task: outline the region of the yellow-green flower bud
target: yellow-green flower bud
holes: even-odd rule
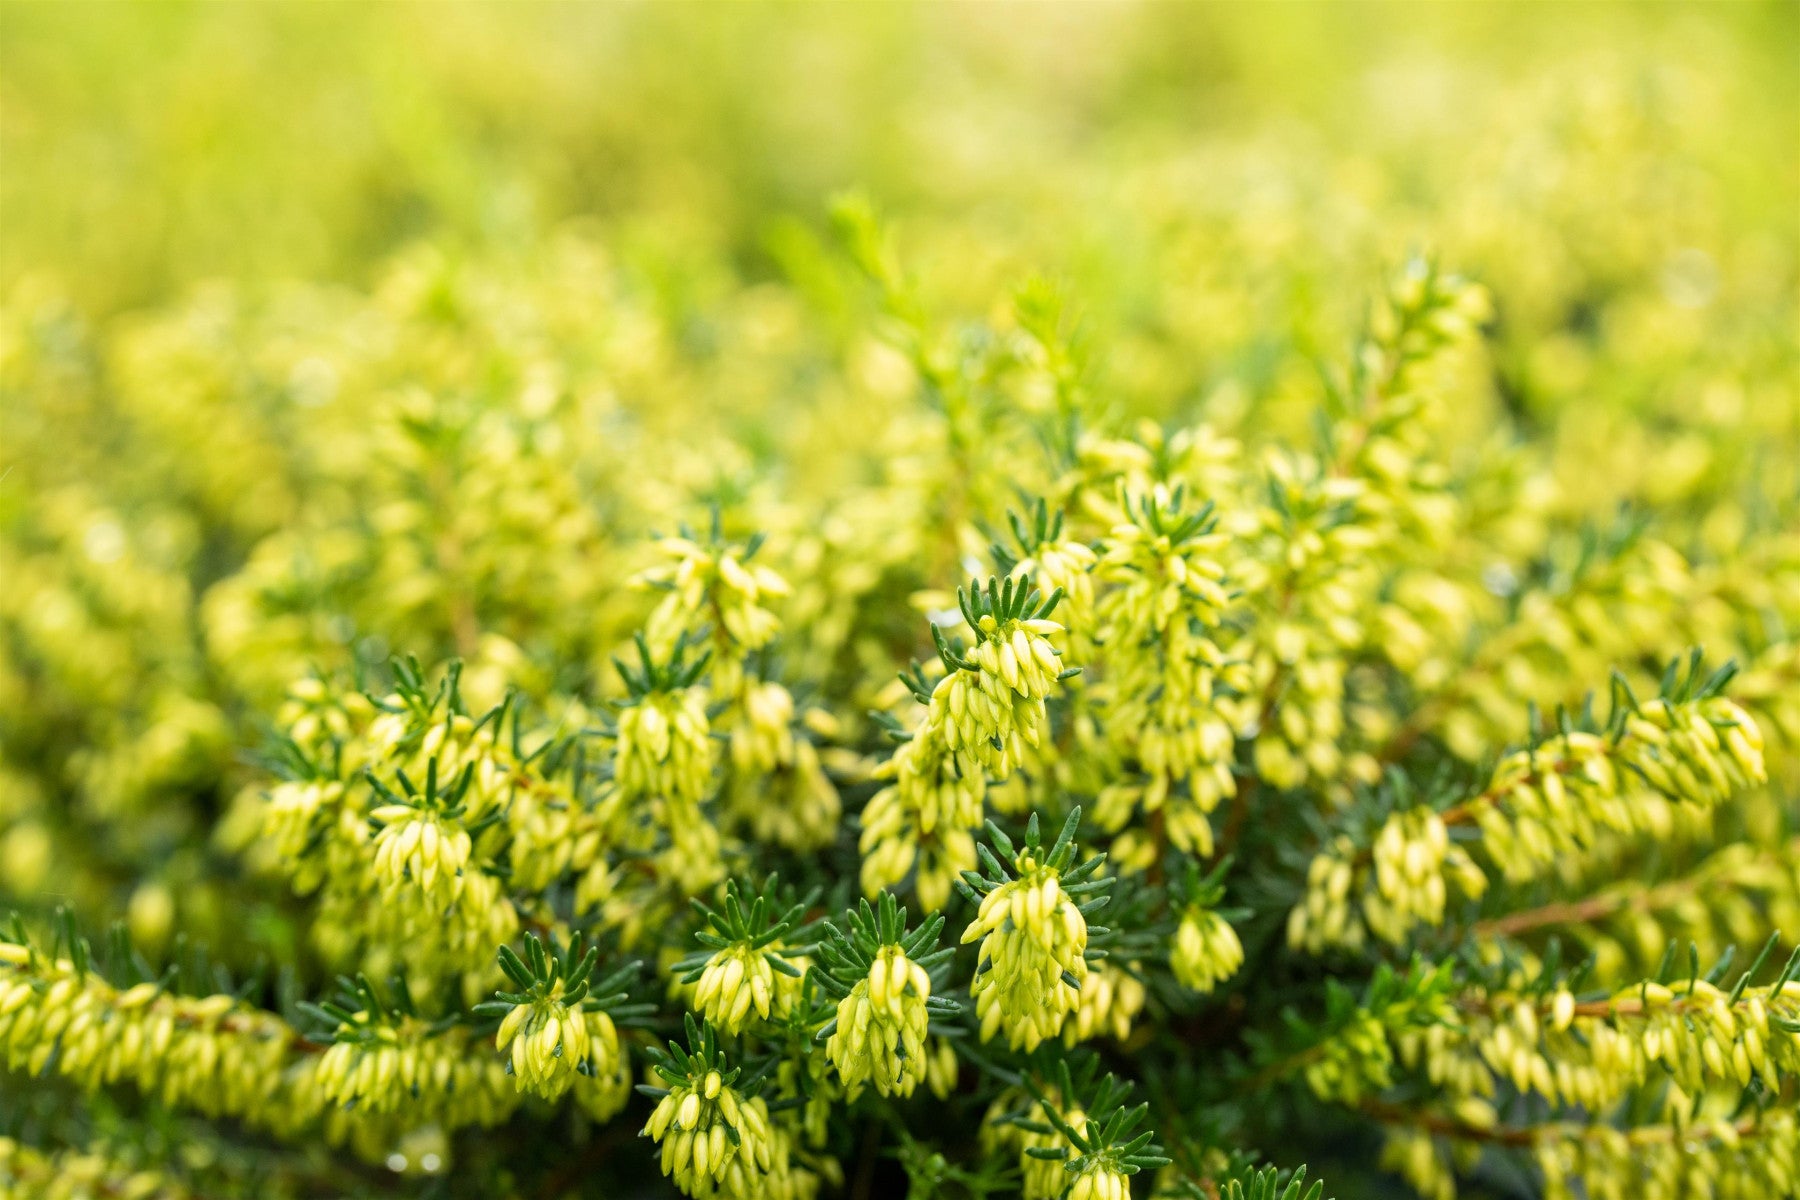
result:
[[[374,871],[388,889],[414,885],[436,900],[446,903],[455,899],[462,889],[463,872],[471,853],[471,837],[460,825],[406,805],[392,804],[377,807],[369,814],[373,820],[384,823],[375,840]]]
[[[743,1183],[770,1169],[776,1147],[765,1104],[744,1099],[735,1089],[723,1085],[718,1071],[710,1071],[701,1077],[678,1084],[660,1099],[642,1131],[661,1145],[660,1167],[687,1195],[700,1197],[731,1179]]]
[[[1170,966],[1176,978],[1183,986],[1201,993],[1209,993],[1220,983],[1232,977],[1243,963],[1244,953],[1242,945],[1233,927],[1213,910],[1190,906],[1182,915],[1171,945]]]
[[[1073,1019],[1066,1022],[1062,1032],[1065,1043],[1071,1046],[1102,1034],[1121,1041],[1129,1035],[1133,1021],[1144,1006],[1147,996],[1145,985],[1128,970],[1109,961],[1100,967],[1089,971],[1082,984],[1078,1007]]]
[[[763,952],[744,943],[717,952],[709,959],[697,984],[692,1003],[697,1012],[726,1032],[737,1033],[754,1017],[769,1019],[776,996],[776,974]]]
[[[1067,1194],[1068,1200],[1130,1200],[1130,1190],[1128,1178],[1125,1174],[1102,1163],[1097,1163],[1080,1171],[1069,1186]]]
[[[909,1096],[928,1069],[924,1038],[928,1024],[926,1004],[931,992],[930,979],[923,967],[909,959],[898,945],[887,945],[874,958],[867,974],[838,1005],[836,1028],[827,1043],[827,1052],[852,1099],[858,1094],[865,1081],[872,1081],[879,1094]]]
[[[666,692],[652,692],[619,712],[616,748],[615,775],[621,791],[629,798],[668,798],[693,804],[705,798],[710,788],[715,753],[707,718],[705,690],[697,686]]]
[[[559,1097],[574,1084],[580,1066],[589,1059],[591,1046],[589,1023],[579,1008],[572,1009],[553,998],[518,1005],[504,1018],[496,1035],[496,1047],[508,1054],[519,1088],[550,1100]],[[560,980],[555,991],[561,992]]]
[[[1089,972],[1086,961],[1087,922],[1072,899],[1061,889],[1059,872],[1026,856],[1019,860],[1019,877],[996,888],[984,898],[975,921],[963,933],[964,944],[982,938],[976,978],[971,985],[983,1041],[1004,1030],[1011,1046],[1029,1050],[1061,1032],[1065,1019],[1078,1007],[1081,987]]]

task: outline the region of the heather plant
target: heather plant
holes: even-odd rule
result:
[[[1598,52],[1499,93],[1454,158],[1412,145],[1298,161],[1280,128],[1183,152],[1120,134],[1126,196],[1091,265],[1041,231],[1095,229],[1036,192],[1032,232],[994,230],[852,191],[798,204],[738,246],[709,246],[680,201],[651,188],[653,228],[611,215],[472,244],[453,225],[367,261],[360,281],[278,285],[219,283],[113,317],[98,283],[9,273],[0,330],[0,1032],[0,1197],[606,1196],[1286,1200],[1379,1196],[1749,1200],[1800,1194],[1800,474],[1800,394],[1791,346],[1800,245],[1758,222],[1748,186],[1702,188],[1722,82],[1633,72]],[[449,50],[499,18],[470,10],[420,44],[471,111],[499,102]],[[684,16],[612,16],[664,56],[623,68],[642,85],[701,38]],[[711,120],[727,95],[774,123],[739,76],[681,85]],[[550,142],[599,122],[627,141],[652,120],[543,110]],[[315,185],[321,226],[348,244],[357,209],[340,180]],[[1238,201],[1218,212],[1184,189],[1229,162]],[[1036,163],[1024,177],[1092,188],[1081,161]],[[900,48],[910,36],[867,14],[869,37]],[[132,259],[138,289],[179,268]]]

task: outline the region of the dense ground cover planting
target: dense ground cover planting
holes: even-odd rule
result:
[[[468,6],[8,7],[0,30],[0,909],[0,1196],[1059,1197],[1758,1197],[1795,1195],[1800,1030],[1800,379],[1795,360],[1800,188],[1793,6],[1504,8]]]

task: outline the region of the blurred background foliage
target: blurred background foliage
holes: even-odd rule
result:
[[[1499,4],[943,5],[194,4],[7,6],[4,92],[5,279],[49,275],[95,317],[168,299],[209,278],[364,281],[390,253],[426,236],[472,252],[526,250],[571,217],[596,217],[618,234],[672,244],[753,277],[778,269],[768,246],[772,222],[817,213],[827,192],[854,183],[915,224],[953,227],[987,253],[1069,273],[1090,302],[1131,321],[1172,273],[1151,249],[1171,227],[1203,227],[1234,215],[1320,264],[1366,265],[1424,238],[1452,259],[1494,253],[1481,234],[1493,209],[1556,205],[1563,250],[1615,287],[1673,244],[1746,269],[1745,285],[1776,286],[1794,229],[1793,5]],[[984,281],[959,270],[948,280],[980,296]],[[1578,186],[1611,168],[1614,188]]]
[[[159,879],[204,879],[204,833],[257,741],[253,717],[330,646],[472,652],[406,562],[369,603],[247,603],[252,586],[290,585],[291,529],[374,513],[369,396],[425,390],[604,389],[614,398],[591,454],[568,452],[570,509],[592,500],[594,527],[567,531],[602,583],[593,555],[719,491],[719,457],[762,469],[832,440],[833,413],[895,395],[896,366],[873,350],[846,271],[822,246],[823,207],[837,188],[861,186],[895,219],[928,309],[969,321],[1000,313],[1018,280],[1043,272],[1063,284],[1098,355],[1092,388],[1116,414],[1304,436],[1322,360],[1346,344],[1385,272],[1420,248],[1489,285],[1498,301],[1493,377],[1467,394],[1541,442],[1558,486],[1544,503],[1573,523],[1633,500],[1691,516],[1701,551],[1728,551],[1754,525],[1791,519],[1800,461],[1794,346],[1800,195],[1796,5],[1095,5],[17,4],[4,6],[0,84],[0,443],[7,671],[0,729],[0,899],[54,893],[106,914],[128,902],[151,934],[175,915]],[[563,642],[599,638],[585,605],[619,605],[570,574],[558,584],[492,578],[486,603],[509,635],[565,609]],[[855,477],[856,457],[821,453],[776,486],[826,497]],[[310,587],[366,568],[349,539],[307,541]],[[645,446],[679,456],[666,482],[618,483]],[[183,901],[204,933],[218,896],[195,886]],[[89,876],[73,864],[96,853],[111,868]]]
[[[906,526],[874,489],[860,424],[886,428],[908,395],[905,367],[880,349],[849,270],[825,242],[827,197],[854,185],[892,217],[925,309],[970,330],[1009,324],[1012,288],[1040,273],[1059,282],[1095,352],[1087,384],[1116,421],[1207,422],[1251,442],[1306,435],[1324,361],[1348,346],[1380,281],[1417,249],[1484,283],[1497,304],[1489,364],[1457,391],[1464,439],[1528,438],[1537,508],[1494,517],[1576,529],[1630,502],[1659,510],[1661,537],[1706,562],[1800,514],[1800,382],[1794,357],[1800,260],[1800,4],[1725,4],[84,4],[6,3],[0,16],[0,906],[71,902],[94,924],[120,912],[153,949],[179,928],[281,961],[295,952],[287,900],[241,883],[233,797],[256,781],[269,713],[296,676],[408,650],[570,690],[643,618],[645,600],[616,594],[636,539],[709,501],[737,502],[774,534],[810,529],[819,594],[795,596],[796,625],[831,628],[833,595],[871,593],[913,546],[823,572],[834,544]],[[477,562],[446,553],[460,513],[480,510]],[[849,679],[859,653],[848,635],[819,639]]]
[[[409,246],[491,263],[543,262],[548,243],[574,228],[596,235],[627,286],[646,293],[655,320],[700,323],[727,290],[806,274],[802,245],[831,191],[856,184],[902,221],[912,264],[936,303],[979,311],[1032,271],[1068,281],[1122,402],[1164,416],[1222,378],[1260,382],[1343,338],[1380,273],[1418,247],[1489,283],[1503,298],[1505,400],[1527,416],[1557,416],[1572,397],[1644,418],[1782,421],[1790,406],[1758,400],[1790,342],[1795,271],[1795,6],[1780,2],[1718,5],[654,5],[8,5],[4,19],[0,281],[13,308],[60,300],[85,324],[172,302],[222,280],[254,288],[294,279],[367,287]],[[1646,479],[1632,442],[1589,413],[1575,418],[1573,458],[1613,450],[1596,502],[1689,481]],[[1759,341],[1765,369],[1744,395],[1666,368],[1730,356]]]

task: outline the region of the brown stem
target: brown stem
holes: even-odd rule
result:
[[[1220,837],[1216,855],[1222,857],[1235,847],[1248,817],[1251,799],[1259,782],[1253,774],[1237,778],[1227,823]],[[1273,718],[1284,677],[1284,669],[1278,667],[1265,688],[1256,726],[1259,734]],[[1293,597],[1291,583],[1284,594],[1281,609],[1285,614]]]
[[[1703,881],[1693,878],[1672,881],[1635,893],[1620,889],[1615,889],[1575,901],[1554,903],[1512,913],[1477,923],[1470,931],[1477,937],[1514,936],[1547,926],[1588,923],[1626,910],[1643,912],[1666,906],[1698,889]]]
[[[1253,1075],[1245,1086],[1245,1092],[1253,1094],[1259,1092],[1268,1085],[1285,1077],[1321,1057],[1330,1043],[1328,1039],[1317,1043],[1266,1066]]]
[[[1509,1146],[1529,1146],[1537,1140],[1540,1127],[1517,1127],[1497,1126],[1484,1128],[1467,1124],[1439,1114],[1421,1112],[1385,1102],[1369,1100],[1359,1106],[1361,1112],[1385,1124],[1406,1125],[1426,1130],[1435,1135]]]
[[[1149,815],[1148,828],[1154,847],[1154,855],[1146,877],[1151,886],[1160,888],[1164,881],[1164,861],[1167,848],[1166,805],[1157,808]]]
[[[1623,995],[1597,1000],[1575,1003],[1572,1012],[1576,1017],[1608,1017],[1641,1016],[1650,1011],[1665,1010],[1676,1015],[1685,1012],[1693,1001],[1691,992],[1674,995],[1665,1002],[1648,1006],[1642,995]],[[1457,1006],[1466,1012],[1492,1014],[1498,1006],[1488,998],[1465,994],[1457,999]],[[1554,999],[1546,997],[1540,1000],[1536,1006],[1539,1012],[1547,1013],[1552,1010]],[[1509,1002],[1505,1006],[1509,1011],[1513,1004]],[[1739,1004],[1746,1002],[1740,997]]]
[[[1516,1147],[1535,1145],[1547,1131],[1558,1131],[1573,1137],[1585,1136],[1590,1126],[1569,1122],[1551,1122],[1534,1126],[1502,1126],[1482,1127],[1468,1124],[1440,1114],[1426,1113],[1379,1101],[1365,1101],[1359,1108],[1363,1113],[1385,1124],[1407,1125],[1425,1130],[1433,1134],[1461,1140]],[[1634,1127],[1626,1132],[1633,1145],[1667,1144],[1691,1136],[1691,1131],[1665,1124]],[[1758,1132],[1755,1117],[1745,1117],[1731,1126],[1738,1138],[1754,1136]]]
[[[1250,800],[1257,787],[1256,777],[1247,775],[1239,778],[1232,799],[1231,807],[1226,826],[1222,832],[1216,852],[1216,857],[1221,857],[1234,849],[1246,823],[1250,807]]]
[[[1541,782],[1547,772],[1540,766],[1521,778],[1508,783],[1502,788],[1488,787],[1480,793],[1440,812],[1439,818],[1446,827],[1475,824],[1484,809],[1498,805],[1502,793],[1522,786]],[[1557,759],[1549,766],[1548,771],[1558,775],[1574,774],[1583,765],[1568,759]],[[1361,848],[1354,861],[1358,865],[1369,863],[1373,857],[1373,846]]]

